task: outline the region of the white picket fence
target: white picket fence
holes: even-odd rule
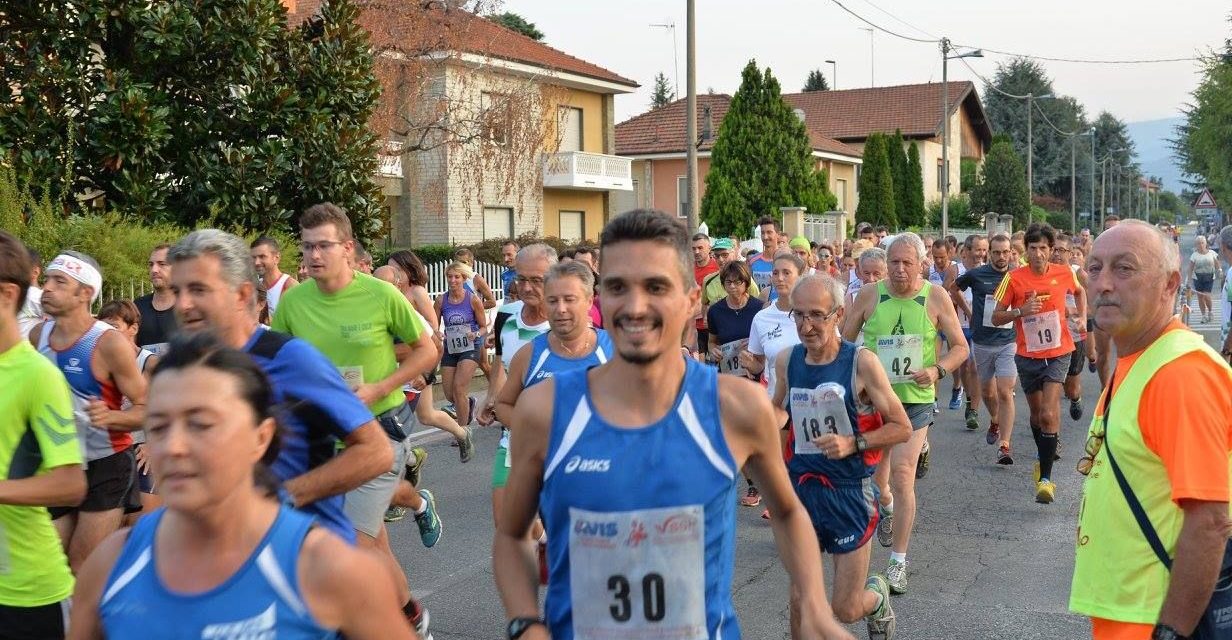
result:
[[[504,270],[505,266],[479,261],[473,265],[473,270],[486,281],[492,290],[493,294],[499,303],[504,296],[501,274]],[[434,299],[445,293],[448,288],[445,271],[451,261],[442,261],[425,265],[428,273],[428,283],[427,288],[430,296]]]

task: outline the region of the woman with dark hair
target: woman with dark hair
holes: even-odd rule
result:
[[[106,540],[88,559],[77,579],[69,638],[262,637],[303,639],[334,638],[340,631],[350,638],[415,638],[396,601],[394,583],[377,577],[389,574],[375,557],[358,550],[313,523],[313,518],[278,502],[276,482],[266,467],[278,454],[278,428],[270,383],[248,354],[225,346],[207,332],[177,337],[154,371],[146,417],[147,445],[152,470],[166,506]]]
[[[753,282],[751,271],[746,263],[739,261],[730,261],[721,268],[718,276],[727,295],[710,306],[707,311],[707,322],[712,338],[709,347],[709,354],[712,361],[718,363],[721,372],[744,376],[748,375],[739,363],[739,353],[747,346],[754,316],[764,307],[762,301],[749,293]]]

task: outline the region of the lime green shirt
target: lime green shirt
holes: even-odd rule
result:
[[[76,429],[70,390],[64,377],[57,367],[24,340],[0,355],[0,384],[6,391],[0,395],[0,478],[12,480],[32,477],[58,467],[83,463],[82,452]],[[0,605],[15,607],[37,607],[61,601],[71,595],[75,584],[62,545],[45,507],[0,505]]]
[[[936,364],[936,340],[938,333],[927,313],[927,302],[932,285],[927,280],[915,297],[905,299],[894,297],[887,288],[885,280],[877,282],[878,302],[873,313],[864,324],[864,345],[877,355],[887,373],[895,393],[902,402],[915,404],[935,402],[935,385],[921,387],[910,379],[918,371]]]
[[[703,281],[702,304],[707,305],[714,304],[728,295],[720,277],[721,269],[720,272],[715,272],[706,276]],[[758,286],[755,282],[751,282],[747,292],[749,296],[754,298],[760,296],[760,290]]]
[[[322,352],[339,370],[347,384],[352,387],[379,382],[392,374],[398,366],[394,350],[394,338],[412,345],[426,330],[406,297],[392,285],[357,271],[351,283],[338,292],[328,295],[319,289],[315,280],[310,279],[284,293],[271,324],[273,330],[302,338]],[[370,406],[372,412],[378,415],[398,406],[406,400],[398,387]]]

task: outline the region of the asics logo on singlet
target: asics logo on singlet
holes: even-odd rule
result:
[[[567,460],[564,470],[566,474],[577,472],[587,472],[604,473],[610,470],[610,460],[604,459],[586,459],[576,455]]]
[[[276,636],[276,604],[271,604],[266,610],[256,616],[242,620],[208,625],[202,631],[200,640],[274,640]]]

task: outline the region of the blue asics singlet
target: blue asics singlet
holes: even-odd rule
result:
[[[787,369],[788,396],[783,400],[792,420],[785,452],[787,467],[794,482],[805,475],[820,475],[829,480],[856,481],[871,477],[883,454],[883,449],[870,450],[838,460],[827,458],[811,440],[827,433],[851,436],[858,432],[865,433],[881,427],[881,416],[870,406],[859,403],[855,384],[857,355],[864,348],[842,340],[835,360],[822,366],[806,363],[806,348],[802,345],[793,346]]]
[[[238,640],[274,638],[281,640],[321,640],[337,638],[337,633],[322,627],[312,618],[299,590],[297,563],[304,540],[313,523],[312,517],[282,505],[276,519],[252,555],[234,574],[214,589],[196,594],[173,593],[163,585],[157,574],[154,557],[154,537],[165,510],[160,509],[140,520],[132,530],[119,557],[108,578],[99,605],[99,613],[105,635],[110,640],[137,638],[160,638],[180,640]]]
[[[591,640],[619,638],[671,638],[675,640],[737,640],[741,635],[730,598],[734,556],[737,466],[726,443],[719,415],[717,370],[688,359],[682,386],[674,406],[663,418],[642,428],[621,428],[608,423],[593,411],[585,368],[556,373],[551,433],[546,457],[540,511],[548,533],[549,585],[546,597],[546,621],[555,640]]]
[[[594,329],[596,336],[596,344],[591,353],[577,358],[570,358],[554,353],[549,346],[549,334],[541,334],[532,340],[532,350],[528,367],[523,382],[523,389],[527,388],[552,377],[555,373],[575,368],[588,368],[606,363],[613,353],[613,345],[607,332],[601,329]]]

